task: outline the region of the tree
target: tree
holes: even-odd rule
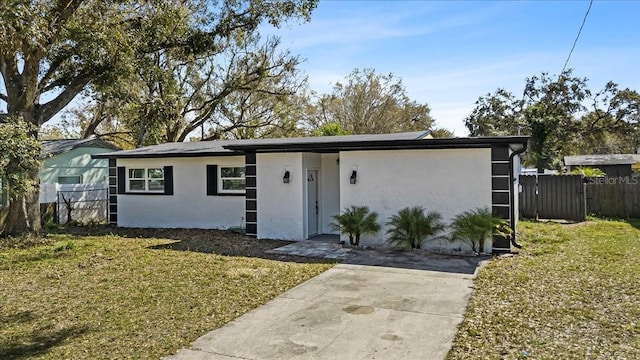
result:
[[[0,75],[4,83],[4,89],[0,88],[0,102],[6,103],[6,113],[1,116],[3,123],[8,118],[16,117],[36,127],[29,135],[36,140],[40,127],[61,111],[82,91],[89,88],[108,93],[126,87],[126,81],[146,64],[147,55],[166,49],[179,50],[194,56],[210,49],[220,47],[253,31],[265,20],[276,26],[286,19],[296,15],[307,19],[317,3],[313,0],[229,0],[214,4],[197,0],[177,2],[171,1],[123,1],[69,0],[48,1],[40,0],[11,0],[0,3]],[[6,225],[8,233],[41,232],[37,197],[30,197],[24,201],[11,201],[10,212],[23,214]],[[25,202],[30,211],[23,212],[19,209]],[[32,181],[37,182],[37,172],[31,172]]]
[[[434,138],[451,138],[455,137],[455,134],[451,131],[445,128],[437,127],[438,128],[434,128],[430,131],[430,135]]]
[[[430,110],[426,104],[420,104],[409,99],[401,80],[392,74],[380,75],[373,69],[362,69],[355,69],[345,78],[345,82],[336,82],[333,87],[333,92],[319,97],[309,108],[306,118],[307,127],[313,132],[317,129],[321,129],[325,124],[336,123],[348,134],[387,133],[406,131],[429,130],[434,122],[429,114]]]
[[[8,190],[10,204],[15,204],[12,210],[8,213],[5,225],[16,222],[18,217],[30,220],[35,217],[30,214],[34,208],[27,206],[30,201],[38,201],[39,193],[38,182],[33,180],[34,174],[37,179],[40,163],[40,144],[31,134],[35,130],[34,126],[18,118],[12,117],[4,120],[0,125],[0,176],[2,187],[1,192]],[[22,228],[17,230],[26,230],[33,227],[33,223],[21,223]],[[40,224],[39,214],[35,219]]]
[[[620,91],[614,83],[610,83],[600,92],[593,94],[587,86],[587,79],[573,76],[572,70],[567,70],[557,77],[551,77],[546,73],[526,79],[522,99],[518,99],[512,94],[502,89],[479,98],[473,111],[464,121],[472,136],[515,135],[530,135],[529,160],[541,171],[546,168],[560,168],[562,156],[574,153],[592,153],[608,148],[608,151],[622,149],[621,144],[634,144],[625,150],[638,146],[638,107],[640,97],[636,91],[627,89]]]

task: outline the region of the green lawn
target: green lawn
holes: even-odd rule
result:
[[[276,241],[261,241],[221,232],[185,231],[156,232],[157,238],[129,238],[133,236],[148,236],[137,231],[116,235],[105,235],[108,230],[98,236],[50,235],[45,244],[25,249],[0,247],[0,359],[41,358],[45,359],[158,358],[168,355],[187,345],[201,335],[264,303],[292,287],[330,268],[332,263],[305,263],[299,258],[263,255],[263,250],[283,245]]]
[[[448,355],[449,359],[640,359],[640,221],[621,222],[596,220],[578,224],[539,223],[523,222],[518,226],[519,241],[525,246],[516,257],[493,259],[480,273],[475,282],[475,288],[467,313],[454,341],[454,346]]]

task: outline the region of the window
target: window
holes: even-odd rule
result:
[[[57,182],[60,184],[81,184],[82,182],[82,176],[80,175],[66,175],[62,176],[58,176]]]
[[[128,171],[127,186],[128,184],[128,191],[135,192],[162,192],[165,190],[164,177],[164,168],[130,168]]]
[[[224,193],[245,193],[245,167],[232,167],[220,166],[219,169],[219,192]]]

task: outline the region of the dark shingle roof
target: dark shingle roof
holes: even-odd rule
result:
[[[119,148],[105,141],[94,138],[89,138],[87,139],[67,139],[45,140],[41,141],[41,153],[43,156],[56,155],[73,150],[79,147],[99,147],[112,150],[120,150]]]
[[[602,155],[585,155],[565,156],[564,159],[565,165],[570,166],[581,166],[604,165],[620,165],[635,164],[636,162],[640,162],[640,155],[634,154],[606,154]]]
[[[344,150],[349,150],[390,148],[412,148],[429,146],[434,147],[471,147],[486,146],[496,142],[507,143],[526,143],[528,137],[502,137],[437,139],[427,138],[428,132],[421,131],[387,134],[356,135],[262,139],[225,140],[213,141],[169,143],[104,154],[93,155],[97,158],[144,158],[240,155],[247,151],[258,151],[262,152],[275,151],[305,151],[328,152]]]

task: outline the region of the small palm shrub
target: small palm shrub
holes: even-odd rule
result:
[[[492,214],[491,210],[487,207],[466,211],[454,217],[453,221],[450,226],[451,230],[450,237],[451,241],[461,240],[470,244],[473,252],[478,253],[483,251],[485,242],[488,237],[493,235],[510,236],[512,232],[507,221]]]
[[[386,225],[390,227],[386,234],[389,236],[387,240],[390,244],[402,247],[414,249],[420,248],[422,244],[426,239],[434,236],[445,229],[445,225],[441,221],[442,215],[436,211],[432,211],[426,214],[424,208],[420,207],[408,207],[400,210],[397,214],[390,217]]]
[[[350,245],[355,246],[359,246],[360,238],[362,234],[376,234],[381,228],[377,221],[378,214],[375,212],[371,212],[367,206],[351,206],[344,209],[344,212],[338,215],[333,216],[335,222],[330,224],[331,228],[349,236]]]
[[[577,167],[570,172],[571,175],[581,175],[585,177],[595,177],[606,176],[605,172],[598,168],[582,167]]]

